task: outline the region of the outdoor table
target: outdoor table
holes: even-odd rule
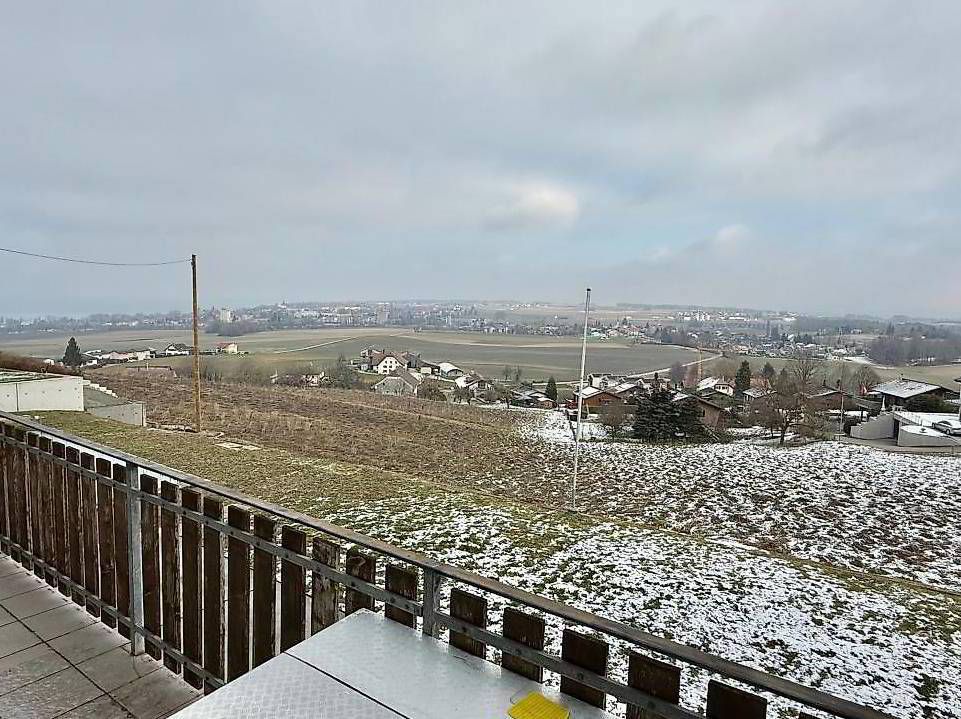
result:
[[[512,706],[532,692],[539,692],[570,709],[572,719],[609,719],[609,714],[546,687],[370,611],[361,610],[332,625],[174,715],[178,719],[228,719],[254,717],[353,717],[377,719],[488,719],[505,717]]]

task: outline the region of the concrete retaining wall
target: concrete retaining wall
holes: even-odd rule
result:
[[[106,406],[91,407],[86,410],[91,415],[116,421],[135,426],[146,426],[146,421],[145,404],[138,402],[125,403]]]
[[[853,438],[870,440],[885,439],[890,439],[894,437],[894,416],[891,413],[883,414],[852,427],[850,433]]]
[[[0,411],[16,412],[60,410],[69,411],[84,411],[83,386],[82,377],[68,376],[49,376],[41,379],[32,379],[16,382],[7,382],[0,384]]]

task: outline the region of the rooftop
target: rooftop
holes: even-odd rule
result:
[[[47,379],[66,376],[67,375],[49,374],[19,370],[10,370],[0,368],[0,384],[12,383]]]
[[[914,380],[901,379],[887,382],[876,386],[873,391],[877,393],[892,396],[903,399],[909,398],[937,390],[942,390],[941,386]]]

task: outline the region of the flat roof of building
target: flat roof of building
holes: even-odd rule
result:
[[[68,376],[66,375],[41,373],[21,370],[13,370],[0,368],[0,384],[14,383],[47,379]]]

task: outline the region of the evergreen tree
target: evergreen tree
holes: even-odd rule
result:
[[[690,441],[707,439],[709,436],[706,428],[702,422],[703,413],[697,401],[693,397],[674,404],[678,406],[678,422],[679,430],[683,433],[686,440]]]
[[[75,338],[71,337],[68,341],[62,361],[63,364],[69,367],[75,368],[80,366],[83,362],[80,350]]]
[[[653,442],[662,442],[674,440],[679,429],[680,421],[680,414],[679,409],[672,401],[672,393],[655,385],[650,395],[640,397],[635,412],[635,419],[633,429],[635,438]]]
[[[545,393],[549,398],[555,402],[557,401],[558,392],[556,382],[554,377],[550,375],[545,389]]]
[[[735,375],[735,389],[738,394],[742,394],[751,387],[752,373],[749,361],[745,360],[741,362],[740,366]]]
[[[762,370],[762,376],[768,388],[772,388],[776,377],[776,371],[770,362],[766,362]]]

